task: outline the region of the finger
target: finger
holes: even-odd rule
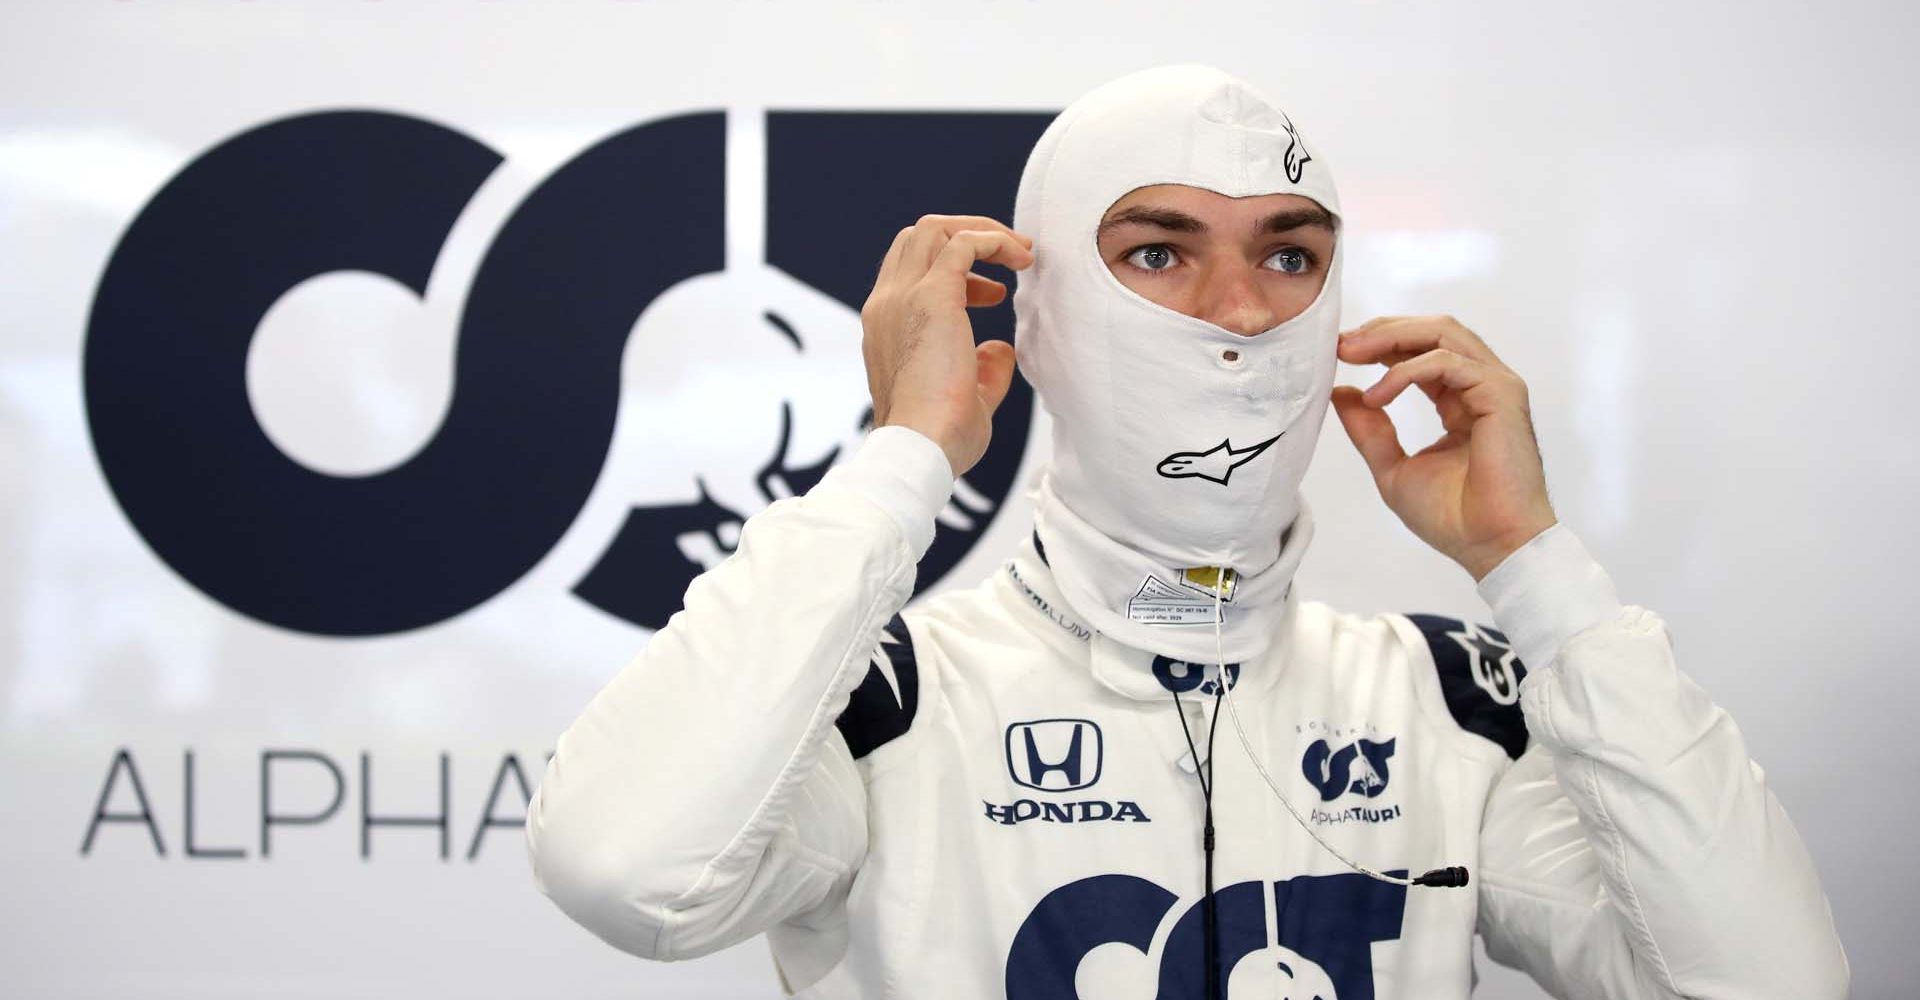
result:
[[[1433,404],[1439,416],[1442,428],[1449,432],[1465,432],[1470,429],[1473,418],[1464,406],[1460,394],[1438,383],[1415,383]]]
[[[1506,368],[1505,362],[1501,361],[1482,337],[1469,327],[1450,316],[1440,317],[1451,329],[1451,335],[1468,350],[1460,352],[1485,363],[1490,363],[1501,368]]]
[[[1005,299],[1007,292],[1006,286],[998,281],[970,271],[966,276],[967,306],[972,307],[983,307],[996,305]]]
[[[1468,413],[1459,393],[1439,382],[1414,382],[1435,406],[1439,414],[1443,428],[1449,431],[1463,431],[1471,421],[1472,414]],[[1381,358],[1378,363],[1391,365],[1419,356],[1410,352],[1394,352]]]
[[[1344,385],[1333,388],[1331,402],[1347,434],[1368,467],[1378,486],[1406,456],[1398,441],[1397,432],[1390,416],[1383,410],[1367,405],[1358,387]]]
[[[956,241],[966,241],[966,249],[947,259],[947,267],[952,268],[956,260],[964,259],[964,265],[959,268],[962,273],[968,270],[976,263],[995,263],[1017,271],[1032,264],[1034,256],[1030,248],[1016,240],[1011,233],[1001,230],[959,230],[941,242],[926,263],[926,271],[931,272]],[[906,252],[910,255],[915,252],[911,241]]]
[[[995,231],[964,230],[955,234],[941,249],[927,272],[927,279],[960,282],[977,262],[997,263],[1015,269],[1024,268],[1032,262],[1033,253],[1007,233]]]
[[[1413,356],[1424,352],[1425,348],[1401,347],[1392,339],[1384,337],[1381,332],[1384,327],[1405,321],[1401,316],[1383,319],[1341,334],[1337,348],[1337,355],[1340,360],[1351,364],[1393,363],[1393,355]]]
[[[1389,350],[1364,362],[1348,361],[1343,352],[1339,360],[1352,364],[1375,364],[1390,365],[1414,358],[1425,352],[1421,350]]]
[[[1472,415],[1467,411],[1460,394],[1436,383],[1416,383],[1433,403],[1439,415],[1442,427],[1450,432],[1467,430],[1472,423]]]
[[[1342,332],[1340,337],[1344,338],[1355,333],[1371,329],[1385,323],[1405,317],[1382,316],[1372,318],[1356,327]]]
[[[1363,401],[1369,406],[1384,408],[1412,383],[1432,384],[1456,391],[1469,412],[1478,415],[1497,409],[1499,392],[1508,373],[1499,373],[1480,362],[1443,349],[1435,349],[1410,360],[1391,366],[1381,379],[1363,393]]]
[[[1393,363],[1389,356],[1416,355],[1435,348],[1443,348],[1484,363],[1504,368],[1504,364],[1481,337],[1450,316],[1420,316],[1416,317],[1393,317],[1355,329],[1342,337],[1340,356],[1351,363]]]
[[[995,412],[1007,394],[1015,367],[1015,350],[1011,344],[1001,340],[987,340],[976,346],[976,357],[980,398],[989,416]]]
[[[976,215],[951,215],[927,214],[918,219],[915,225],[926,224],[942,229],[949,235],[962,230],[972,229],[998,230],[1011,234],[1030,247],[1033,243],[1032,238],[1013,229],[1008,225],[992,217]]]
[[[913,227],[904,227],[896,233],[889,247],[888,251],[884,254],[876,275],[876,286],[882,283],[897,266],[902,254],[902,250],[913,231]]]
[[[1449,316],[1423,316],[1419,317],[1393,317],[1374,325],[1363,326],[1341,336],[1338,352],[1340,359],[1352,363],[1393,363],[1383,360],[1388,354],[1417,354],[1439,348],[1497,367],[1506,367],[1479,336]]]
[[[915,224],[906,249],[905,258],[909,261],[918,262],[921,271],[925,270],[947,241],[961,231],[985,231],[1002,233],[1016,239],[1022,246],[1031,249],[1032,239],[1016,232],[1003,223],[989,217],[970,215],[944,215],[930,214],[921,216]]]

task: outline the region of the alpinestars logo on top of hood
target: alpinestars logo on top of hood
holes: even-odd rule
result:
[[[1297,184],[1302,180],[1305,165],[1313,159],[1300,138],[1296,128],[1289,117],[1282,112],[1282,117],[1290,142],[1284,157],[1284,166],[1288,180]]]
[[[1266,440],[1238,449],[1233,447],[1229,438],[1223,438],[1220,443],[1204,451],[1174,453],[1161,460],[1156,471],[1165,478],[1199,478],[1227,486],[1234,470],[1258,457],[1283,436],[1284,431]]]

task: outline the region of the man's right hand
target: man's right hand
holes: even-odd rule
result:
[[[1032,240],[995,220],[980,216],[926,215],[897,234],[881,266],[873,289],[862,308],[863,352],[874,409],[874,426],[899,425],[920,432],[943,448],[956,477],[968,471],[984,455],[991,433],[991,417],[1008,391],[1015,365],[1014,348],[1005,341],[990,340],[976,346],[966,308],[998,305],[1007,295],[1005,284],[972,272],[974,263],[985,261],[1020,270],[1033,263]]]

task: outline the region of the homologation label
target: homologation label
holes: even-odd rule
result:
[[[1127,603],[1127,618],[1133,622],[1156,625],[1213,624],[1216,620],[1216,599],[1212,596],[1202,596],[1188,589],[1170,584],[1150,573]]]

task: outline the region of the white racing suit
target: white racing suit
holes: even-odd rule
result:
[[[690,586],[683,610],[604,688],[560,739],[529,813],[527,837],[538,884],[567,914],[619,949],[654,959],[692,958],[766,932],[785,991],[816,998],[1169,998],[1202,996],[1202,799],[1180,712],[1205,758],[1218,672],[1118,646],[1077,622],[1032,541],[983,584],[904,607],[953,478],[939,447],[911,430],[885,427],[806,495],[780,501],[746,523],[736,553]],[[1468,888],[1400,887],[1351,871],[1312,841],[1265,785],[1226,717],[1214,744],[1218,945],[1230,998],[1467,998],[1474,985],[1472,937],[1559,997],[1843,997],[1849,970],[1810,858],[1730,718],[1674,666],[1672,637],[1652,611],[1618,603],[1605,574],[1566,527],[1554,526],[1512,555],[1479,585],[1500,630],[1431,615],[1353,615],[1289,595],[1270,652],[1238,669],[1231,697],[1252,746],[1290,801],[1329,843],[1363,866],[1400,874],[1459,864],[1472,872]]]

